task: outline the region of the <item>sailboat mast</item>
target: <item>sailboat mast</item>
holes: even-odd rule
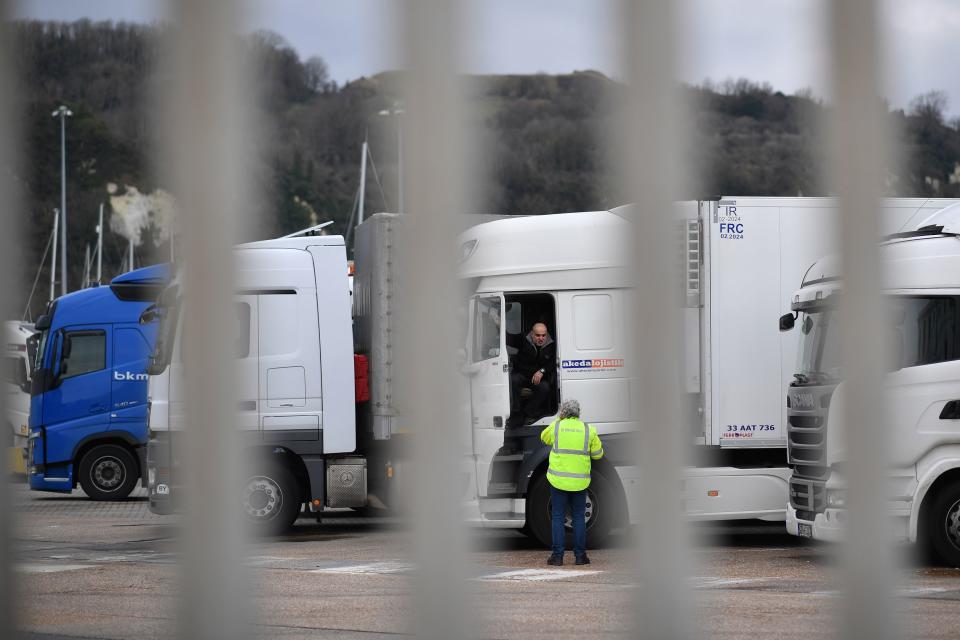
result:
[[[49,300],[52,301],[55,297],[55,287],[57,258],[57,246],[59,223],[59,210],[54,208],[54,212],[53,239],[54,237],[51,262],[50,277],[50,291]]]
[[[102,255],[103,233],[103,212],[104,206],[101,202],[99,210],[99,216],[97,228],[98,237],[97,244],[97,277],[96,281],[98,284],[102,282]]]

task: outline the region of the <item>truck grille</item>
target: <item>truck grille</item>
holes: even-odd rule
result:
[[[818,479],[825,478],[827,473],[826,452],[827,431],[826,416],[836,384],[826,386],[791,386],[788,393],[788,462],[794,469],[796,475]]]
[[[789,490],[789,497],[791,506],[798,511],[798,518],[812,520],[812,517],[801,517],[800,512],[822,513],[826,506],[826,494],[825,483],[794,477],[790,479]]]

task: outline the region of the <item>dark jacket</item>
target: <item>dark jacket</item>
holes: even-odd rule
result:
[[[531,330],[521,342],[520,340],[519,350],[515,357],[513,370],[529,380],[537,370],[544,369],[544,379],[553,385],[556,378],[556,344],[549,334],[543,347],[537,347],[533,342]]]

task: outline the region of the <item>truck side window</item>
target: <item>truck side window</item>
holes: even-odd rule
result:
[[[956,360],[960,360],[960,298],[949,296],[897,298],[894,325],[895,335],[899,344],[894,345],[894,354],[898,357],[897,368],[902,368]]]
[[[70,355],[62,360],[67,365],[66,370],[61,377],[65,379],[104,369],[106,365],[106,337],[104,331],[85,331],[67,333],[71,342]]]
[[[500,340],[501,308],[500,299],[498,297],[477,299],[476,304],[476,315],[474,325],[474,338],[472,358],[472,362],[479,362],[500,356]]]
[[[4,374],[4,381],[9,384],[16,385],[20,385],[25,376],[25,366],[22,358],[17,357],[8,356],[4,358],[4,364],[3,368]]]
[[[245,358],[249,356],[250,350],[250,341],[251,307],[248,303],[238,302],[235,305],[236,316],[234,349],[236,358]]]

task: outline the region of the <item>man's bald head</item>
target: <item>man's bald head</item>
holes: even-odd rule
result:
[[[540,348],[545,344],[548,337],[547,326],[543,323],[538,322],[534,324],[531,331],[533,343]]]

